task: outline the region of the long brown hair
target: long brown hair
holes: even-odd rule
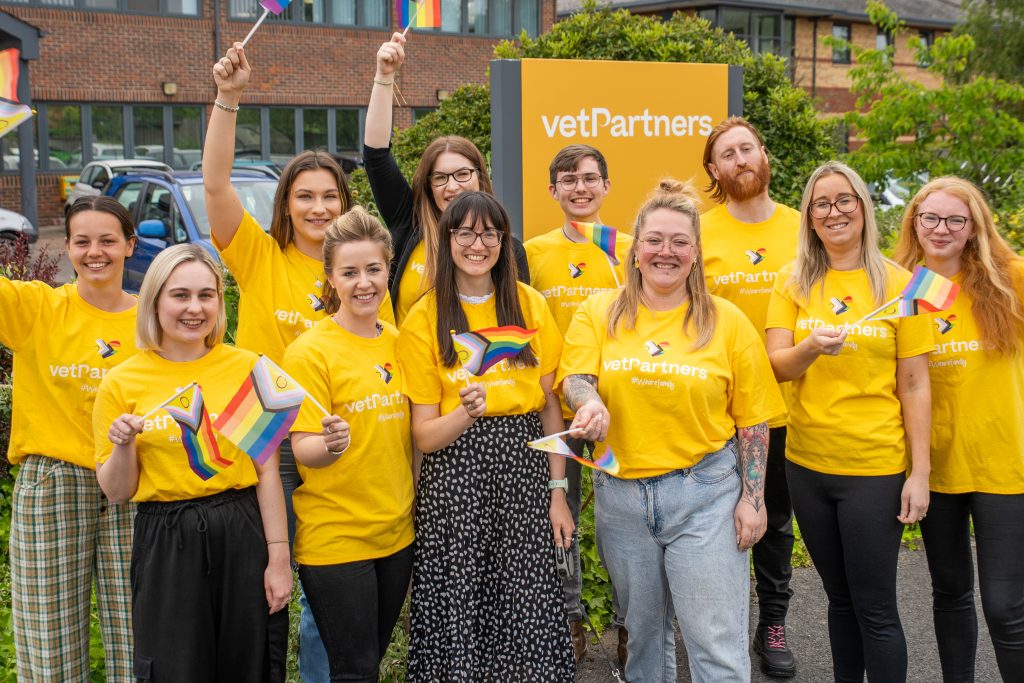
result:
[[[385,269],[389,267],[393,254],[392,239],[389,231],[372,215],[362,207],[357,205],[334,220],[326,231],[323,249],[324,274],[330,274],[335,266],[334,262],[336,249],[345,244],[364,241],[377,243],[382,251]],[[321,299],[328,315],[332,315],[340,309],[340,298],[329,277],[324,277]]]
[[[349,210],[353,203],[344,173],[337,161],[329,153],[319,150],[305,150],[290,160],[283,170],[275,195],[270,233],[283,251],[294,238],[294,229],[291,223],[288,202],[291,188],[299,174],[305,171],[323,169],[329,171],[335,178],[340,195],[343,214]]]
[[[478,173],[480,191],[493,194],[492,184],[488,173],[486,161],[477,147],[468,139],[458,136],[447,136],[437,138],[426,147],[414,174],[412,182],[413,202],[413,211],[425,248],[425,257],[423,283],[432,283],[436,270],[438,245],[443,241],[440,236],[439,223],[442,212],[435,202],[429,177],[440,155],[447,152],[458,154],[468,159]],[[448,235],[442,235],[446,241]]]
[[[697,335],[692,350],[699,350],[709,343],[714,333],[717,319],[717,312],[706,285],[704,271],[698,206],[699,198],[695,188],[690,184],[671,178],[660,180],[658,187],[649,196],[639,210],[634,225],[633,241],[626,258],[626,282],[607,312],[608,335],[614,338],[618,324],[623,323],[624,329],[635,329],[639,306],[644,302],[642,275],[637,265],[637,250],[648,216],[655,210],[668,209],[687,216],[691,221],[696,242],[692,268],[686,279],[686,289],[690,303],[683,322],[684,332],[695,330]]]
[[[463,192],[450,203],[439,222],[439,230],[443,238],[439,240],[435,289],[437,313],[437,337],[444,364],[453,368],[459,360],[450,335],[451,329],[459,333],[468,331],[468,323],[458,295],[456,280],[456,270],[452,253],[450,231],[466,225],[474,225],[479,222],[499,230],[502,235],[498,258],[490,273],[495,289],[494,293],[498,326],[513,325],[525,328],[525,321],[518,296],[518,276],[508,213],[493,196],[483,191]],[[531,347],[527,345],[516,357],[517,362],[534,367],[539,362]]]
[[[915,229],[914,220],[922,202],[933,193],[944,192],[964,202],[968,207],[974,233],[967,241],[961,255],[961,284],[964,293],[971,301],[971,311],[977,323],[982,340],[999,354],[1013,357],[1021,353],[1024,336],[1024,307],[1017,292],[1023,259],[1017,255],[996,229],[991,211],[980,189],[968,180],[953,176],[944,176],[927,183],[907,205],[902,221],[902,230],[894,251],[894,257],[900,264],[909,269],[924,260],[925,256]]]
[[[126,241],[130,241],[136,237],[134,226],[129,212],[121,203],[112,197],[101,195],[97,196],[84,196],[79,198],[72,204],[65,217],[65,226],[66,240],[70,240],[72,218],[78,214],[89,211],[93,211],[110,214],[118,220],[123,235]]]

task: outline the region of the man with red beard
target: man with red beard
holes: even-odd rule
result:
[[[719,205],[701,215],[701,238],[708,291],[733,302],[749,317],[764,341],[768,302],[778,270],[796,256],[800,213],[774,201],[769,197],[770,165],[765,146],[757,130],[742,117],[731,117],[714,128],[704,149],[703,164],[711,182],[707,189]],[[769,676],[790,677],[796,674],[795,658],[787,645],[785,623],[790,597],[791,559],[793,545],[792,512],[785,467],[786,414],[769,421],[770,439],[764,487],[764,501],[767,513],[767,532],[752,549],[760,618],[754,639],[754,652],[760,656],[762,671]],[[788,405],[790,395],[788,383],[779,386]]]

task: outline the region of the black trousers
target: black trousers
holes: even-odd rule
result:
[[[897,607],[897,563],[903,527],[897,518],[905,475],[853,476],[824,474],[787,462],[787,472],[794,510],[805,542],[828,598],[828,624],[835,682],[840,683],[862,683],[866,671],[869,683],[905,683],[907,676],[907,646]]]
[[[263,577],[269,559],[254,487],[243,490],[229,490],[212,496],[185,501],[140,503],[135,524],[131,570],[133,632],[135,641],[135,675],[139,682],[242,683],[269,681],[268,610]]]
[[[763,537],[753,546],[752,553],[758,600],[760,625],[781,624],[785,622],[792,591],[790,587],[792,572],[791,560],[794,543],[794,536],[792,523],[793,513],[786,473],[786,427],[770,428],[770,439],[766,467],[764,496],[767,516],[767,528]]]
[[[386,651],[408,589],[413,564],[413,544],[391,555],[377,559],[322,566],[300,565],[299,574],[328,656],[331,681],[377,683],[380,660]]]
[[[1001,677],[1005,681],[1024,681],[1024,560],[1021,555],[1024,544],[1024,494],[1008,495],[978,493],[948,494],[932,492],[928,514],[921,526],[932,581],[934,621],[944,682],[966,683],[975,681],[975,662],[978,631],[974,597],[974,576],[969,525],[973,520],[982,606],[992,640]]]

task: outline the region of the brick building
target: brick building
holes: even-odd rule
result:
[[[200,159],[207,118],[215,93],[210,68],[232,42],[243,38],[259,15],[256,0],[0,0],[0,49],[21,49],[19,99],[35,108],[38,116],[1,140],[0,207],[19,210],[41,226],[61,220],[60,176],[73,175],[92,159],[134,157],[161,159],[176,168],[187,168]],[[237,155],[284,160],[305,148],[322,147],[337,153],[359,153],[377,46],[399,27],[393,0],[295,0],[280,17],[269,17],[246,48],[255,72],[238,116]],[[526,30],[532,36],[549,29],[555,19],[555,0],[442,0],[442,28],[410,31],[406,63],[397,82],[408,106],[395,110],[396,125],[405,126],[437,106],[446,93],[466,83],[487,83],[487,68],[495,42]]]

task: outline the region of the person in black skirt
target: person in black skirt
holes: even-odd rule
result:
[[[559,331],[541,294],[516,280],[516,264],[506,246],[511,236],[508,215],[495,199],[484,192],[467,192],[455,199],[441,216],[436,285],[412,306],[399,335],[398,356],[406,393],[412,403],[412,428],[415,445],[424,453],[417,498],[408,677],[410,681],[572,681],[574,664],[561,587],[556,571],[551,542],[568,549],[575,527],[565,499],[564,459],[528,448],[527,441],[562,430],[561,408],[552,388],[562,344]],[[462,368],[450,333],[513,325],[537,332],[527,347],[474,378]]]

